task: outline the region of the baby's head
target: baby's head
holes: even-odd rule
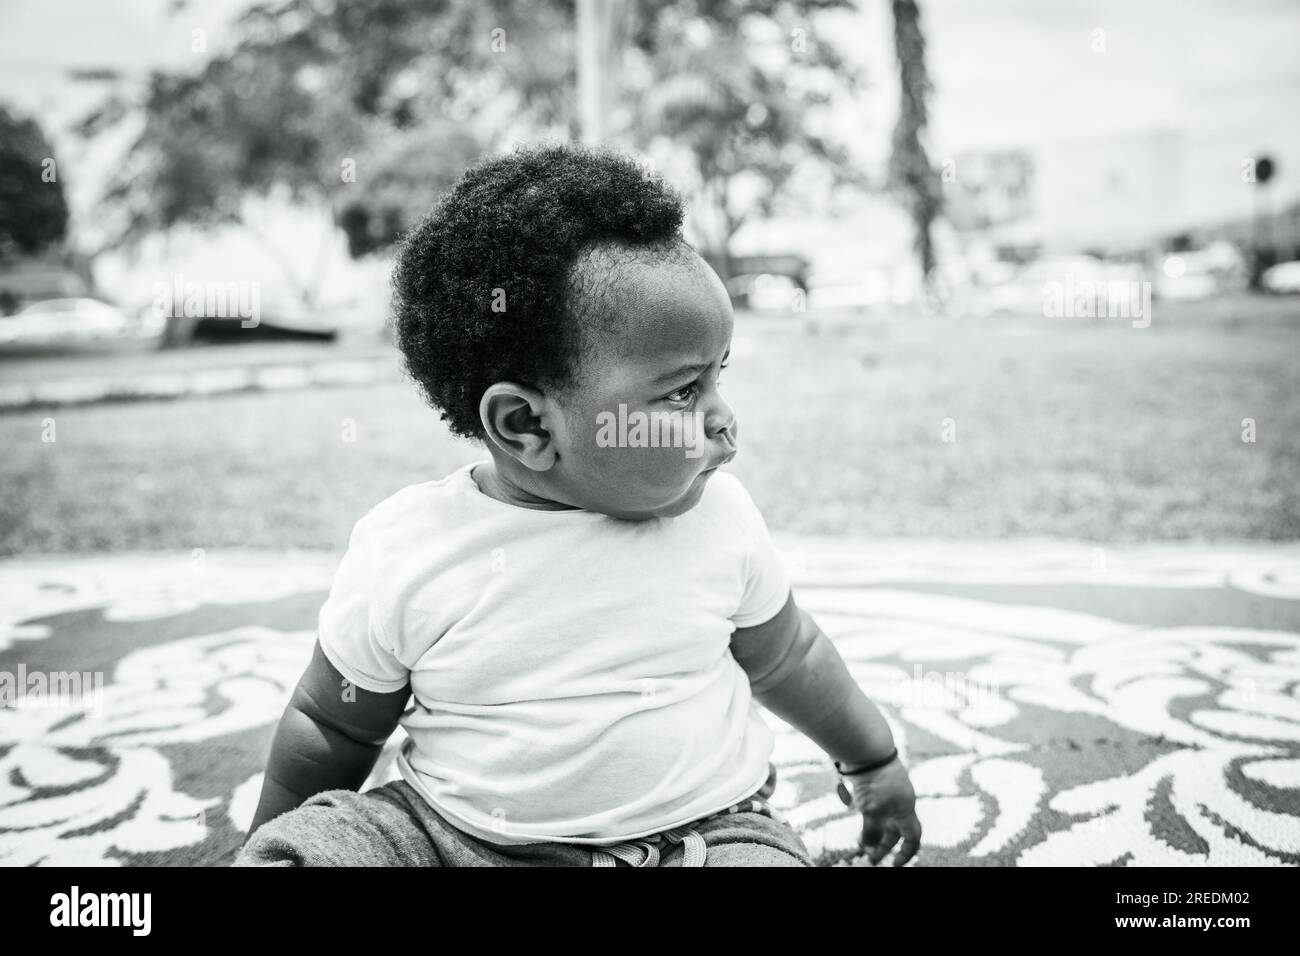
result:
[[[472,167],[402,244],[393,275],[396,331],[408,371],[454,433],[485,441],[502,479],[531,498],[629,519],[676,516],[696,505],[712,470],[736,454],[736,420],[718,390],[718,374],[729,353],[734,320],[727,292],[715,273],[682,237],[683,203],[673,190],[630,158],[608,150],[562,145],[524,149]]]

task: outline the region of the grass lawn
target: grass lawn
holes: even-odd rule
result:
[[[1157,303],[1151,327],[1137,330],[1122,320],[895,320],[738,317],[732,363],[722,383],[740,419],[741,454],[730,467],[744,480],[775,530],[867,535],[1054,536],[1102,541],[1300,539],[1300,301],[1246,299],[1195,306]],[[406,384],[392,384],[0,413],[0,554],[244,546],[341,548],[356,517],[404,484],[433,478],[486,452],[450,435]],[[1256,441],[1243,442],[1243,419],[1255,420]],[[41,441],[46,419],[54,419],[56,442]],[[343,441],[350,420],[356,441]]]

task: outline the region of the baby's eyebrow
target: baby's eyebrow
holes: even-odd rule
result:
[[[653,381],[656,383],[660,383],[676,379],[683,376],[688,372],[693,375],[703,371],[711,366],[712,362],[704,362],[685,365],[673,371],[668,372],[656,377]],[[730,355],[730,349],[728,349],[722,360],[724,363]]]

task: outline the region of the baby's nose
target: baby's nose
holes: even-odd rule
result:
[[[710,437],[717,438],[727,443],[734,448],[738,441],[738,421],[733,414],[718,415],[713,421],[709,430]]]

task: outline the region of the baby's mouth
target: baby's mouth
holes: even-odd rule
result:
[[[737,452],[733,452],[716,464],[704,470],[702,474],[710,473],[716,470],[722,466],[728,463],[735,458]]]

